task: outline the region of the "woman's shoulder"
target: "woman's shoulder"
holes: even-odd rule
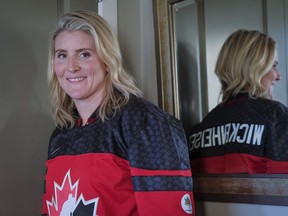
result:
[[[121,110],[123,114],[130,113],[128,114],[132,113],[138,115],[153,115],[161,117],[162,116],[166,115],[166,112],[165,112],[159,107],[153,103],[143,98],[135,96],[131,96],[126,106],[124,106],[122,110]]]
[[[155,131],[162,130],[163,132],[163,128],[168,128],[172,127],[176,129],[173,130],[182,130],[180,121],[151,102],[143,98],[132,96],[127,104],[110,119],[111,120],[106,121],[106,125],[114,131],[120,131],[126,137],[132,137],[141,131],[146,130],[157,132]]]
[[[176,118],[173,117],[173,116],[166,112],[164,110],[148,100],[145,99],[140,97],[135,96],[131,96],[127,104],[119,111],[117,113],[114,117],[114,121],[124,121],[128,124],[134,124],[132,125],[140,124],[144,125],[143,124],[147,125],[147,122],[152,122],[156,121],[160,122],[165,121],[171,122],[175,121],[178,122]]]
[[[263,110],[263,109],[269,113],[282,112],[288,115],[288,107],[282,103],[278,101],[274,100],[272,100],[264,98],[258,98],[254,100],[252,99],[251,98],[251,102],[255,104],[259,110]]]
[[[150,117],[157,118],[161,118],[169,116],[169,114],[159,107],[150,101],[140,97],[135,96],[131,96],[128,103],[123,108],[121,111],[121,114],[124,115],[133,115],[135,118],[140,117],[146,118],[150,116]]]
[[[222,104],[217,105],[212,111],[214,110],[218,111],[219,110],[224,110],[224,111],[232,109],[233,110],[241,110],[244,112],[250,110],[256,110],[259,112],[269,112],[267,113],[281,111],[288,112],[288,107],[280,102],[275,100],[268,99],[259,97],[255,98],[247,97],[248,98],[241,99],[234,102],[233,101],[228,103]]]

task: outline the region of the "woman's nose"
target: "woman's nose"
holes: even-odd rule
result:
[[[80,67],[76,58],[70,58],[68,61],[68,71],[72,73],[74,73],[78,71],[79,69],[80,71]]]
[[[276,73],[276,80],[280,80],[281,79],[281,75],[279,70],[277,68]]]

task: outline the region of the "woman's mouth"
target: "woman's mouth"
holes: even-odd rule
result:
[[[68,81],[73,82],[78,82],[83,80],[87,78],[85,77],[76,77],[72,78],[67,78]]]

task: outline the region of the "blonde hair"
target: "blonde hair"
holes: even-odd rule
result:
[[[276,48],[275,41],[270,37],[265,34],[255,30],[240,29],[229,36],[224,43],[221,49],[216,63],[215,72],[219,79],[221,84],[221,93],[223,102],[232,96],[236,95],[240,92],[248,92],[250,97],[261,97],[268,98],[265,87],[261,84],[261,80],[264,75],[269,72],[274,63],[274,60],[276,52]]]
[[[94,12],[86,10],[77,10],[79,11],[70,12],[63,15],[59,18],[58,27],[52,36],[50,46],[48,68],[48,82],[50,94],[51,111],[55,122],[58,127],[63,128],[73,127],[76,120],[74,116],[75,105],[73,101],[61,87],[54,72],[53,68],[55,53],[55,39],[60,32],[65,31],[83,31],[91,35],[94,40],[97,53],[100,59],[103,61],[107,68],[108,74],[105,83],[106,96],[99,107],[99,116],[103,121],[108,118],[108,114],[113,114],[128,102],[130,95],[142,96],[142,92],[136,87],[134,79],[127,73],[123,67],[121,52],[118,41],[108,24],[101,16]]]

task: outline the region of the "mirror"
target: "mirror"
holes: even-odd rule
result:
[[[207,79],[205,73],[200,73],[201,69],[205,71],[205,68],[201,68],[204,53],[201,51],[205,41],[201,37],[203,30],[203,15],[202,10],[203,6],[194,0],[189,0],[177,1],[154,1],[154,12],[156,36],[158,63],[157,67],[158,71],[158,77],[160,89],[159,101],[161,102],[162,108],[181,120],[187,135],[188,135],[192,126],[200,121],[205,113],[207,113],[207,107],[206,84],[203,80]],[[193,79],[193,85],[191,82]]]
[[[285,31],[287,31],[288,21],[285,15],[288,9],[283,10],[284,4],[288,5],[288,0],[236,0],[232,1],[218,0],[154,0],[153,2],[158,82],[159,104],[163,109],[182,121],[186,134],[190,131],[192,126],[200,121],[218,102],[220,87],[218,80],[213,71],[218,53],[224,41],[230,33],[240,28],[255,29],[266,32],[276,40],[279,46],[278,53],[282,58],[279,68],[283,75],[282,80],[274,91],[278,96],[277,100],[287,105],[286,66],[287,59],[285,47],[287,47]],[[206,201],[283,205],[288,205],[288,174],[233,174],[229,175],[215,174],[199,174],[193,173],[195,200]],[[245,16],[242,15],[245,10]]]

